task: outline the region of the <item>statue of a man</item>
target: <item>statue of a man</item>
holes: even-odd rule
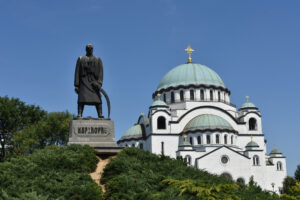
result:
[[[100,92],[102,86],[103,78],[103,67],[101,59],[99,57],[93,56],[93,45],[89,43],[86,47],[86,56],[80,56],[77,61],[75,75],[75,82],[74,80],[75,91],[78,95],[78,117],[81,118],[85,105],[95,105],[99,118],[103,118],[102,113],[102,104]]]

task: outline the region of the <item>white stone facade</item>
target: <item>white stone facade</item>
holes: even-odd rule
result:
[[[163,154],[171,157],[175,159],[179,157],[186,158],[188,163],[196,168],[205,170],[211,173],[220,175],[223,174],[237,181],[248,183],[251,176],[264,190],[274,191],[278,193],[281,189],[283,180],[286,176],[286,158],[277,150],[273,150],[269,156],[267,153],[267,147],[262,128],[261,114],[257,108],[253,106],[249,107],[243,107],[238,110],[235,106],[230,103],[230,94],[229,90],[207,85],[194,85],[189,87],[182,85],[175,88],[167,88],[164,90],[155,92],[153,96],[154,104],[150,106],[148,116],[141,115],[137,123],[141,125],[142,133],[138,134],[134,137],[121,138],[118,142],[118,146],[133,146],[142,148],[156,154]],[[210,123],[206,129],[203,123],[198,124],[200,128],[190,131],[186,131],[189,123],[198,116],[215,116],[224,120],[230,125],[232,129],[228,130],[223,127],[218,127],[218,122],[213,129]],[[156,96],[158,92],[160,93],[160,97]]]

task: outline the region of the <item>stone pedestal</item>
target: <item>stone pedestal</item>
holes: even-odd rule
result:
[[[80,119],[75,119],[71,120],[70,124],[69,135],[69,140],[68,144],[73,144],[88,145],[95,148],[99,153],[117,153],[123,148],[117,147],[115,140],[114,129],[114,122],[108,119],[88,118],[84,118]]]

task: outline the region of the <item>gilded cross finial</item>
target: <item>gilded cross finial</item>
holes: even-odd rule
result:
[[[188,54],[189,58],[188,56],[188,63],[192,63],[191,53],[195,51],[191,48],[191,47],[189,44],[188,46],[185,50]]]
[[[248,104],[249,100],[249,96],[246,96],[247,102]]]
[[[159,101],[160,99],[161,94],[159,93],[157,95]]]
[[[188,136],[184,135],[184,141],[186,141],[187,137]]]

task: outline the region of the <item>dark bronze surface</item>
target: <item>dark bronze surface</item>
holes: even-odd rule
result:
[[[89,44],[86,47],[86,56],[80,56],[77,61],[75,73],[75,79],[74,81],[75,91],[78,95],[78,117],[81,118],[85,105],[95,105],[99,118],[103,118],[102,113],[102,102],[100,93],[103,81],[103,67],[102,62],[100,58],[93,55],[93,45]]]

